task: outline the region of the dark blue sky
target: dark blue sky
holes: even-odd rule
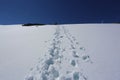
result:
[[[87,22],[92,23],[90,22],[98,23],[102,22],[102,21],[107,23],[108,22],[120,22],[120,1],[114,0],[0,0],[0,24],[14,24],[31,23],[56,23],[54,22],[63,23],[67,23],[65,24],[72,23],[82,23]]]

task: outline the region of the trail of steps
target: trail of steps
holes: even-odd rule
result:
[[[55,32],[53,36],[55,37],[51,40],[50,41],[50,46],[48,50],[48,54],[47,52],[44,57],[39,60],[37,65],[33,68],[32,67],[29,74],[28,72],[28,74],[25,78],[25,80],[87,80],[87,78],[85,74],[84,75],[82,68],[81,70],[81,66],[83,63],[90,62],[90,63],[92,62],[89,55],[85,53],[85,48],[81,46],[74,36],[70,34],[68,30],[63,26],[57,26]]]

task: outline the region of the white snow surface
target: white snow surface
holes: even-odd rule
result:
[[[118,24],[70,24],[66,25],[52,25],[38,26],[24,27],[20,25],[1,25],[0,28],[0,80],[120,80],[120,29],[120,25]]]

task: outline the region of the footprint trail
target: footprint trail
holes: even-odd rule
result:
[[[40,58],[36,66],[30,69],[30,72],[26,75],[25,80],[88,80],[87,75],[82,71],[84,71],[81,67],[82,64],[87,63],[92,63],[92,62],[89,55],[85,52],[87,50],[83,47],[82,47],[75,37],[68,31],[66,27],[62,26],[56,26],[55,33],[53,35],[53,39],[51,40],[49,40],[50,45],[48,51],[43,58]]]

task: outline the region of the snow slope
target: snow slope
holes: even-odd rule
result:
[[[50,25],[35,27],[36,26],[28,27],[23,27],[20,25],[11,25],[5,26],[1,25],[0,28],[0,80],[119,80],[120,71],[119,67],[120,67],[119,57],[120,57],[119,51],[120,53],[120,25],[118,24],[76,24],[72,25]]]

